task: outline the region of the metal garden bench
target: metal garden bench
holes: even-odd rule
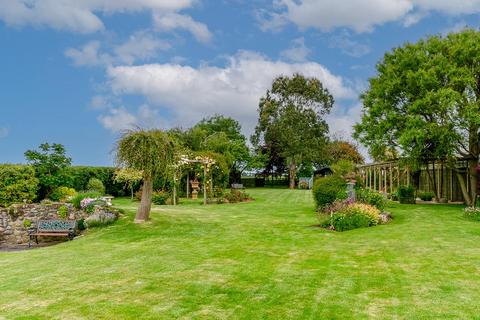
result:
[[[31,243],[34,238],[37,245],[38,243],[38,236],[58,236],[67,237],[70,241],[75,237],[76,221],[74,220],[38,220],[36,228],[31,228],[28,230],[29,238],[29,247],[31,247]]]

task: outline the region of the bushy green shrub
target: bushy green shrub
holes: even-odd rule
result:
[[[64,205],[60,206],[57,212],[58,217],[61,219],[65,220],[67,218],[68,212],[68,207]]]
[[[385,208],[387,204],[387,200],[384,195],[378,192],[370,190],[371,189],[363,189],[361,188],[356,190],[356,200],[359,202],[372,205],[374,206],[382,212]]]
[[[95,191],[103,195],[104,193],[105,195],[105,187],[103,183],[100,179],[95,178],[91,178],[88,183],[87,186],[87,190],[90,191]]]
[[[472,207],[466,207],[464,210],[464,217],[471,220],[480,221],[480,208]]]
[[[415,189],[412,185],[406,186],[403,185],[398,187],[397,193],[398,197],[400,203],[405,204],[415,204]]]
[[[159,191],[155,191],[152,195],[152,202],[156,205],[165,205],[170,197],[170,193],[166,191],[161,190]]]
[[[39,181],[35,176],[35,171],[32,166],[14,165],[0,165],[0,207],[6,207],[14,203],[18,203],[24,201],[31,202],[36,198],[38,189]]]
[[[124,183],[116,182],[114,179],[114,174],[116,169],[112,167],[102,167],[80,166],[67,167],[66,171],[71,181],[67,186],[72,187],[78,191],[88,190],[88,183],[91,178],[96,178],[102,181],[102,182],[105,187],[105,193],[114,196],[123,196],[126,194],[130,193],[130,190],[126,190]],[[134,191],[138,190],[140,183],[133,184]]]
[[[298,188],[302,190],[306,190],[309,189],[309,185],[308,182],[304,181],[300,181],[298,185]]]
[[[70,200],[70,201],[76,209],[81,209],[81,201],[87,198],[90,198],[95,199],[101,197],[101,194],[97,192],[80,192]]]
[[[80,231],[82,231],[86,229],[85,221],[82,217],[82,219],[77,220],[77,229]]]
[[[223,188],[219,187],[214,187],[213,194],[214,197],[217,198],[222,198],[224,196],[225,192],[225,190]]]
[[[378,224],[380,211],[373,206],[367,204],[359,203],[354,203],[349,205],[338,211],[331,214],[330,222],[336,231],[344,231],[358,228],[374,226]]]
[[[251,200],[250,196],[245,192],[240,190],[232,189],[229,193],[225,193],[224,198],[226,201],[223,202],[233,203],[236,203]]]
[[[312,191],[317,207],[321,209],[333,203],[337,200],[345,199],[347,197],[346,190],[346,182],[344,178],[337,176],[333,175],[328,177],[320,178],[315,181]]]
[[[351,161],[343,159],[335,163],[330,166],[330,168],[334,173],[336,175],[344,177],[353,173],[355,169],[355,164]]]
[[[31,227],[32,225],[32,223],[30,219],[24,219],[23,221],[23,225],[25,229],[27,229]]]
[[[393,192],[389,194],[388,193],[388,198],[393,201],[398,201],[398,196],[397,192]]]
[[[418,196],[421,200],[426,201],[432,201],[432,200],[435,196],[436,195],[432,192],[418,192]]]
[[[56,189],[50,194],[49,198],[54,201],[66,201],[74,197],[77,193],[75,189],[67,187],[60,187]]]
[[[322,212],[318,212],[318,215],[317,215],[319,222],[319,226],[322,228],[331,228],[331,215],[327,213]]]

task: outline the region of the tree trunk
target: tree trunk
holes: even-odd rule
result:
[[[131,190],[131,201],[135,200],[134,199],[134,192],[133,183],[130,188]]]
[[[142,193],[141,201],[139,207],[138,207],[134,223],[142,223],[149,219],[149,213],[150,215],[152,197],[153,189],[153,182],[151,177],[145,177],[144,179]]]
[[[477,171],[478,161],[476,160],[469,160],[468,163],[469,168],[470,188],[471,188],[470,193],[471,202],[468,204],[471,206],[475,206],[476,204],[477,193],[478,183]]]
[[[465,202],[468,206],[472,205],[472,201],[471,200],[470,195],[467,189],[465,180],[461,173],[460,173],[457,171],[456,170],[456,175],[460,185],[463,197]]]
[[[291,162],[289,166],[289,187],[290,189],[294,189],[295,187],[295,183],[296,173],[297,167],[295,162]]]
[[[438,186],[438,180],[435,163],[435,160],[433,160],[432,163],[433,182],[433,191],[434,189],[435,199],[438,204],[439,202],[440,196]]]
[[[434,173],[434,171],[433,169],[433,173],[430,172],[430,164],[427,160],[427,164],[426,169],[427,175],[429,179],[430,184],[432,187],[433,193],[434,191],[436,201],[438,202],[438,199],[436,185],[436,181]],[[433,168],[434,169],[434,165]],[[432,176],[433,174],[433,178]]]
[[[441,163],[440,172],[440,178],[439,183],[440,187],[439,192],[439,196],[440,198],[444,198],[444,191],[443,193],[444,187],[444,163],[442,159]]]

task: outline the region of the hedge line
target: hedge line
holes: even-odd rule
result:
[[[0,206],[4,207],[14,203],[18,203],[24,201],[31,202],[38,199],[38,180],[35,176],[35,170],[32,166],[24,165],[0,164]],[[125,188],[124,184],[115,183],[113,179],[115,168],[109,167],[74,166],[66,168],[67,180],[63,186],[73,188],[78,191],[88,190],[87,185],[91,178],[97,178],[105,185],[105,193],[116,197],[125,195],[129,193]],[[138,190],[139,185],[134,187],[134,191]]]
[[[5,207],[17,202],[21,202],[25,201],[30,202],[34,200],[37,194],[39,181],[35,176],[35,171],[32,167],[19,165],[0,164],[0,207]]]

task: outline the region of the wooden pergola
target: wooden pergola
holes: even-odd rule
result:
[[[399,160],[388,161],[368,164],[358,166],[359,172],[366,187],[372,190],[385,193],[391,193],[396,191],[400,185],[406,185],[415,184],[418,190],[427,191],[433,191],[438,188],[442,197],[451,202],[463,201],[463,197],[461,192],[457,174],[453,169],[442,166],[433,167],[430,165],[425,165],[414,172],[407,166],[401,164]],[[470,186],[468,176],[467,165],[464,160],[460,159],[456,163],[457,171],[461,172],[466,182],[467,191],[470,192],[471,188],[476,186]],[[433,185],[429,178],[429,174],[433,175],[434,170],[437,177],[437,185]]]
[[[367,188],[377,191],[387,193],[395,192],[399,186],[403,184],[408,185],[410,184],[410,171],[408,167],[401,167],[397,161],[389,161],[385,162],[382,162],[370,164],[362,165],[358,167],[364,183]]]
[[[193,159],[191,159],[186,156],[182,155],[180,158],[179,162],[175,165],[175,169],[187,164],[192,164],[197,163],[202,164],[203,168],[203,202],[206,206],[207,202],[206,180],[208,172],[210,168],[215,162],[214,160],[208,157],[202,157],[198,156]],[[173,195],[173,205],[176,205],[176,196],[177,192],[176,187],[177,177],[176,175],[178,171],[174,170],[174,174],[173,178],[174,180]],[[187,198],[189,193],[189,176],[187,176]]]

